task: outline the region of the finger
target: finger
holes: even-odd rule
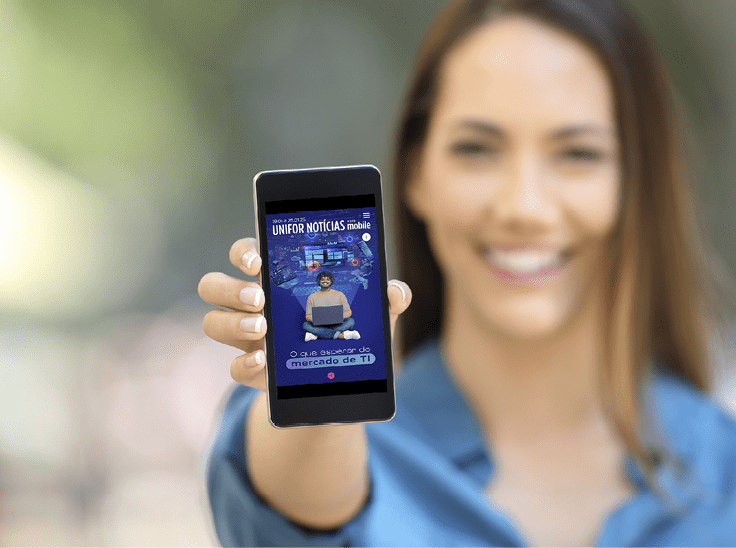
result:
[[[238,357],[232,362],[230,371],[232,379],[241,384],[258,389],[265,392],[266,388],[265,368],[266,364],[265,353],[261,349]]]
[[[412,296],[411,290],[407,284],[398,280],[390,280],[388,283],[387,291],[389,302],[389,312],[391,316],[397,317],[407,309],[411,302]]]
[[[226,307],[235,310],[243,310],[249,312],[256,312],[262,310],[265,300],[264,293],[259,284],[240,280],[219,272],[211,272],[202,277],[198,287],[199,296],[206,302],[216,306]]]
[[[241,343],[257,341],[262,341],[267,329],[265,318],[261,315],[239,312],[234,312],[216,309],[209,312],[204,316],[203,327],[206,334],[215,341],[251,351],[260,346],[249,346]]]
[[[392,335],[393,334],[396,322],[400,314],[404,312],[407,309],[411,302],[412,296],[411,290],[407,284],[398,280],[390,280],[388,284],[387,291],[389,302],[389,309]]]
[[[258,251],[257,241],[253,238],[245,238],[237,241],[232,245],[229,256],[231,263],[242,271],[247,275],[257,277],[260,271],[262,265],[262,261]]]

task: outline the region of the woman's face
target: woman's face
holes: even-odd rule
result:
[[[563,328],[591,300],[594,283],[600,279],[607,238],[618,216],[620,181],[613,95],[605,68],[585,45],[563,32],[522,17],[504,17],[480,27],[450,52],[445,61],[439,93],[415,178],[409,186],[407,197],[411,208],[426,223],[431,244],[445,279],[448,302],[453,310],[509,338],[526,339],[548,335]]]

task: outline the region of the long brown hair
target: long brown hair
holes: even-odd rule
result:
[[[443,280],[429,243],[424,225],[405,204],[405,191],[419,159],[439,85],[443,61],[449,51],[474,29],[501,14],[520,14],[566,31],[588,45],[605,65],[614,91],[621,160],[623,198],[621,214],[609,240],[604,350],[606,361],[602,391],[607,408],[624,444],[650,477],[660,455],[651,452],[642,442],[641,387],[654,359],[698,390],[707,391],[711,385],[709,343],[726,330],[732,309],[736,293],[731,275],[702,235],[700,208],[691,186],[693,174],[684,154],[692,148],[685,110],[670,81],[652,38],[620,0],[459,0],[450,3],[437,17],[419,50],[399,126],[395,171],[400,276],[413,290],[413,303],[401,318],[400,355],[406,354],[425,342],[439,337],[443,326]]]

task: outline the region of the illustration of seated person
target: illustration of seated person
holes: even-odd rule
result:
[[[349,304],[344,293],[331,288],[335,281],[334,275],[328,271],[322,271],[317,276],[316,280],[321,289],[308,296],[306,310],[306,320],[303,325],[303,329],[307,332],[305,336],[305,342],[320,339],[360,339],[359,331],[351,330],[355,323]]]

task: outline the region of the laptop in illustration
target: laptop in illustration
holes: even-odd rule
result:
[[[343,305],[334,305],[332,306],[312,306],[312,323],[316,326],[341,324],[343,321]]]

